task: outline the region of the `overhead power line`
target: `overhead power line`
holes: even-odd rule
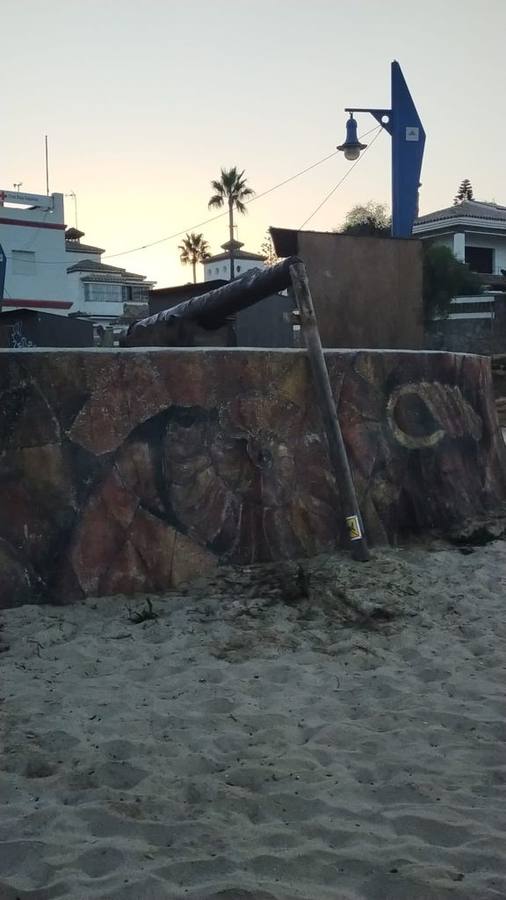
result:
[[[353,163],[344,175],[320,203],[305,221],[301,225],[298,230],[302,230],[304,227],[317,213],[325,204],[347,178],[355,167],[374,143],[382,130],[382,126],[381,125],[376,128],[376,133],[374,137],[358,159]]]
[[[103,259],[110,259],[147,249],[162,243],[175,239],[228,215],[228,210],[222,212],[162,238],[135,247],[127,250],[111,254],[105,254]],[[248,205],[264,197],[317,167],[332,158],[338,155],[339,151],[337,150],[268,189],[254,196],[244,203]],[[378,128],[376,126],[360,136],[360,140]],[[356,164],[355,162],[346,173],[346,177]]]

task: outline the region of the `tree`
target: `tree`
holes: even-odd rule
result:
[[[456,195],[454,199],[454,205],[457,205],[465,200],[474,200],[473,189],[471,183],[469,179],[464,179],[461,183],[459,187]]]
[[[210,256],[208,243],[204,238],[202,233],[197,234],[188,232],[178,248],[180,252],[180,260],[183,265],[192,265],[193,275],[193,282],[196,283],[196,264],[204,262]]]
[[[468,266],[456,258],[449,247],[437,244],[424,246],[423,277],[423,289],[424,311],[426,321],[430,321],[435,317],[447,318],[450,308],[450,304],[452,299],[458,296],[474,295],[482,292],[482,285],[479,276],[469,270]]]
[[[370,201],[367,203],[354,206],[347,214],[344,225],[342,229],[342,233],[361,236],[390,236],[391,232],[391,219],[385,204]]]
[[[211,185],[214,192],[208,203],[208,208],[220,208],[227,204],[229,216],[229,245],[230,267],[230,280],[234,279],[234,208],[241,214],[246,213],[245,199],[253,196],[254,192],[247,184],[244,175],[244,170],[239,173],[236,166],[228,170],[221,169],[220,179],[211,181]]]
[[[276,254],[270,233],[267,230],[259,252],[264,257],[265,265],[270,267],[276,264],[280,260]]]

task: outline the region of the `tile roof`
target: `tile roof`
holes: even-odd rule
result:
[[[67,273],[78,272],[98,273],[105,274],[111,274],[119,276],[123,278],[135,279],[141,281],[145,281],[145,276],[134,273],[127,272],[124,268],[108,265],[95,260],[83,259],[67,268]]]
[[[101,254],[106,251],[102,248],[96,247],[92,245],[83,244],[78,241],[72,240],[65,240],[65,247],[67,252],[94,253]]]
[[[495,203],[473,200],[465,200],[458,204],[420,216],[415,220],[414,227],[429,223],[450,220],[458,218],[482,219],[497,222],[506,223],[506,207]]]

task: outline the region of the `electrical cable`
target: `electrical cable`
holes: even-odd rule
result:
[[[136,252],[171,240],[182,236],[194,230],[228,215],[228,210],[224,210],[223,212],[163,238],[138,246],[126,251],[123,251],[112,254],[105,254],[103,259],[110,259]],[[245,206],[266,196],[276,190],[315,168],[330,159],[338,155],[339,151],[337,150],[281,182],[245,201]],[[372,132],[377,130],[378,126],[374,127],[360,136],[360,140]]]
[[[350,167],[344,175],[334,187],[326,196],[305,221],[299,226],[298,231],[301,231],[304,227],[316,214],[325,204],[346,179],[352,171],[361,160],[365,154],[372,146],[382,130],[381,124],[377,129],[371,129],[376,130],[376,134],[362,154]]]
[[[228,215],[228,209],[218,214],[182,230],[162,238],[128,250],[112,254],[104,254],[102,259],[110,259],[136,252],[169,241]],[[341,151],[337,150],[266,190],[245,201],[245,206],[264,197],[317,167],[337,155]],[[340,181],[305,222],[300,226],[299,231],[313,217],[343,182],[360,160],[360,157],[348,170]],[[374,127],[359,136],[359,141],[376,130],[377,133],[362,155],[363,156],[376,139],[382,126],[374,126]],[[60,266],[62,262],[37,259],[37,264],[52,265]],[[33,246],[35,234],[30,244],[22,250],[27,251],[28,247]],[[12,255],[5,258],[12,260]]]

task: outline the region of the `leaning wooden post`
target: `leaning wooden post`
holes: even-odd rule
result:
[[[344,510],[346,526],[353,558],[362,561],[368,561],[370,557],[346,450],[343,439],[322,346],[314,308],[304,263],[300,261],[290,265],[290,274],[300,317],[300,324],[309,356],[317,399],[324,423],[329,449],[329,454],[342,503]]]

